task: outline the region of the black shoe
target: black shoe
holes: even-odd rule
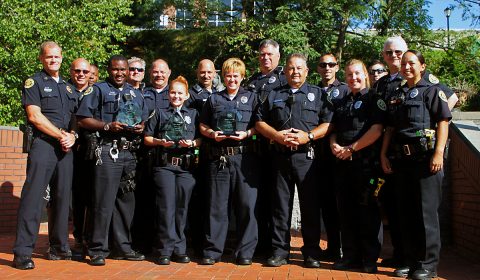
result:
[[[309,256],[304,259],[304,266],[307,268],[320,268],[320,262],[317,260]]]
[[[356,261],[348,259],[341,259],[333,264],[332,268],[335,270],[346,270],[362,268],[362,266],[361,262]]]
[[[216,262],[216,260],[210,257],[203,257],[200,263],[202,265],[214,265]]]
[[[114,259],[119,260],[139,261],[141,261],[145,260],[145,256],[142,254],[133,250],[127,253],[123,253],[123,255],[114,257]]]
[[[170,263],[170,257],[168,256],[161,256],[157,258],[155,262],[157,263],[155,264],[162,265],[169,265]]]
[[[89,264],[93,266],[104,266],[105,264],[105,257],[101,255],[96,255],[92,257],[91,256]]]
[[[429,280],[433,278],[437,277],[437,273],[435,271],[431,271],[426,269],[419,269],[415,271],[414,271],[412,275],[411,274],[411,279],[416,280]]]
[[[172,257],[172,259],[174,262],[181,263],[190,263],[191,260],[188,255],[184,254],[176,255],[175,253]]]
[[[35,267],[35,265],[31,257],[32,256],[16,256],[15,254],[13,262],[13,267],[21,270],[34,269]]]
[[[268,259],[267,260],[267,266],[274,267],[279,267],[288,263],[288,259],[284,257],[278,256],[273,256]]]
[[[66,252],[57,252],[55,248],[50,247],[47,253],[47,259],[50,260],[71,260],[72,256],[72,252],[73,251],[69,250]]]
[[[365,273],[374,274],[378,272],[378,269],[376,265],[365,265],[362,267],[362,271]]]
[[[395,277],[400,277],[404,278],[408,277],[409,271],[410,273],[410,268],[407,266],[403,266],[405,267],[400,267],[396,269],[395,269],[393,273]]]
[[[236,260],[236,264],[239,265],[250,265],[252,264],[252,260],[253,259],[249,258],[238,257]]]

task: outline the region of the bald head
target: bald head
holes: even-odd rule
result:
[[[204,59],[199,62],[197,69],[197,79],[199,84],[204,88],[212,92],[212,88],[213,82],[216,76],[216,72],[215,67],[213,61],[212,61],[208,59]]]
[[[157,89],[161,89],[165,88],[168,84],[169,76],[170,78],[171,71],[166,61],[162,59],[156,59],[152,64],[152,66],[150,70],[150,81],[153,87]]]
[[[90,67],[90,63],[85,59],[83,58],[76,58],[72,63],[70,67],[70,73],[71,79],[75,86],[78,90],[82,90],[86,88],[88,85],[91,73]]]

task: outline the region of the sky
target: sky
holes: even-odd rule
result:
[[[447,21],[446,17],[444,13],[444,9],[453,4],[453,5],[457,4],[452,0],[431,0],[431,4],[429,8],[429,14],[432,18],[433,22],[431,28],[431,29],[435,30],[440,29],[447,29]],[[451,11],[450,22],[450,29],[468,29],[473,28],[470,26],[471,20],[462,20],[462,16],[463,10],[461,9],[455,9]],[[480,7],[478,7],[477,13],[480,13]]]

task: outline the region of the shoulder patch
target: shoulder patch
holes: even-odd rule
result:
[[[385,102],[381,99],[380,99],[378,100],[377,101],[377,105],[380,110],[385,111],[386,111],[386,106]]]
[[[35,81],[31,78],[27,79],[24,83],[24,88],[27,89],[31,88],[35,83]]]
[[[84,92],[83,96],[85,96],[91,94],[93,91],[93,87],[88,87],[86,91]]]
[[[440,99],[445,102],[448,102],[447,98],[445,94],[441,89],[438,94],[439,94]]]
[[[71,87],[67,85],[66,88],[66,89],[71,95],[72,91]]]
[[[430,80],[428,81],[434,84],[438,84],[439,83],[439,79],[435,76],[433,74],[429,74],[428,80]]]

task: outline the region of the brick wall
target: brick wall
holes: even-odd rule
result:
[[[450,133],[451,143],[449,157],[450,155],[450,192],[449,194],[451,202],[451,225],[452,243],[454,250],[463,256],[469,259],[478,261],[480,258],[480,153],[459,131],[454,125],[450,125]]]
[[[17,208],[18,208],[21,191],[25,178],[26,161],[27,155],[22,153],[22,139],[23,133],[15,127],[0,127],[0,234],[15,232]]]

